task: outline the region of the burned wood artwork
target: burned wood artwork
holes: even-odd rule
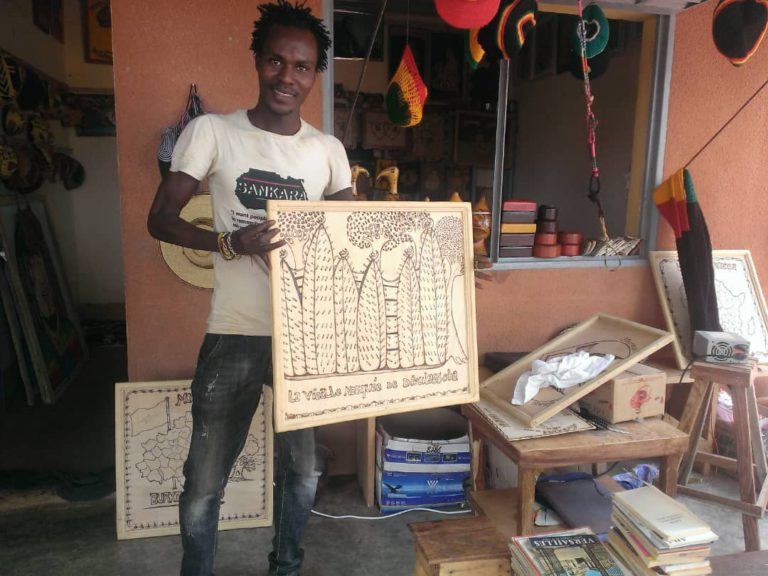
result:
[[[116,440],[117,531],[119,540],[179,534],[178,503],[184,484],[183,467],[192,437],[192,397],[190,380],[157,382],[117,383],[115,396]],[[222,498],[219,520],[219,530],[268,526],[272,523],[272,395],[270,387],[264,387],[262,399],[250,426],[248,437],[231,471]]]
[[[269,202],[269,218],[275,220],[287,247],[272,253],[272,278],[276,414],[275,423],[278,431],[471,401],[478,397],[474,304],[470,206],[458,203],[338,202],[302,203]]]

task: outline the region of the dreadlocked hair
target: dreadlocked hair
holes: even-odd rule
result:
[[[260,18],[254,22],[252,36],[251,49],[254,54],[259,54],[270,31],[275,25],[302,29],[310,31],[316,39],[318,51],[318,59],[316,68],[320,72],[326,70],[328,62],[327,52],[332,43],[329,32],[322,20],[314,15],[310,8],[306,7],[305,2],[296,1],[295,5],[286,0],[277,0],[276,2],[258,5]]]

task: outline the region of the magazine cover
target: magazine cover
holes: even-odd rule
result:
[[[587,529],[578,529],[569,531],[540,536],[535,536],[513,539],[513,543],[523,551],[541,574],[548,576],[621,576],[625,574],[613,559],[609,552],[596,536]]]

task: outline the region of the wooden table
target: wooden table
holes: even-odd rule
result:
[[[543,438],[510,442],[486,420],[473,404],[464,404],[461,410],[469,422],[472,457],[472,481],[474,490],[484,490],[485,442],[490,442],[518,466],[518,525],[523,536],[533,533],[533,506],[537,474],[546,469],[590,463],[608,462],[646,458],[661,458],[660,475],[661,488],[673,498],[676,493],[679,463],[682,456],[688,448],[688,435],[670,424],[658,418],[648,419],[642,422],[629,422],[618,425],[630,433],[626,434],[600,430],[572,433]]]

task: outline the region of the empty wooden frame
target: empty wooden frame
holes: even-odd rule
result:
[[[377,202],[314,202],[268,201],[269,218],[276,221],[287,246],[271,253],[274,351],[275,428],[279,431],[474,401],[479,399],[471,222],[471,207],[467,203]]]
[[[135,383],[117,383],[115,397],[116,439],[117,539],[128,539],[179,534],[178,503],[184,484],[183,468],[192,435],[192,395],[189,380]],[[272,473],[273,467],[272,390],[264,386],[262,399],[252,421],[247,440],[232,469],[222,500],[219,516],[219,530],[268,526],[272,524]]]
[[[490,401],[496,406],[519,419],[529,427],[536,427],[569,406],[588,393],[648,356],[673,340],[673,336],[668,332],[623,319],[603,314],[598,314],[568,330],[538,349],[483,382],[481,397]],[[529,370],[534,360],[544,360],[584,350],[591,354],[613,354],[615,359],[608,368],[597,376],[579,385],[564,389],[544,388],[532,399],[524,405],[512,405],[511,400],[519,377]]]
[[[750,342],[750,354],[755,355],[760,363],[768,363],[768,311],[750,252],[746,250],[717,250],[712,252],[716,294],[720,321],[722,329],[742,336]],[[691,358],[692,337],[687,298],[676,251],[651,251],[649,255],[649,261],[668,329],[674,334],[673,344],[678,368],[683,369],[689,365]]]

